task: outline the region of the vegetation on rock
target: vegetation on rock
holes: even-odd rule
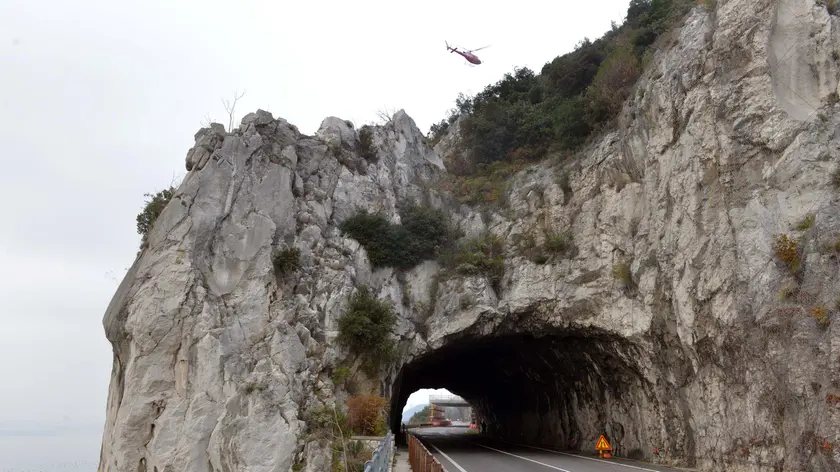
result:
[[[802,231],[808,230],[808,229],[812,228],[815,221],[815,214],[809,213],[803,217],[803,219],[799,221],[796,225],[796,229]]]
[[[337,386],[345,386],[347,380],[350,375],[350,371],[349,368],[342,366],[343,367],[338,367],[333,370],[331,377],[333,384]]]
[[[821,327],[829,327],[830,321],[826,308],[823,306],[815,306],[810,309],[811,316],[814,318]]]
[[[610,124],[630,95],[645,63],[651,55],[657,38],[672,27],[695,4],[695,0],[631,0],[625,23],[620,26],[616,25],[602,37],[594,41],[584,38],[574,50],[547,63],[538,75],[527,68],[517,68],[473,97],[459,95],[448,118],[431,127],[429,140],[436,143],[455,120],[460,117],[460,148],[470,156],[470,165],[453,170],[461,176],[479,174],[486,179],[480,165],[490,166],[494,162],[513,162],[539,159],[551,152],[567,153],[575,150],[595,132]],[[489,194],[484,192],[470,192],[480,197]]]
[[[519,245],[521,253],[524,257],[533,262],[541,265],[547,263],[553,259],[564,258],[574,255],[574,248],[571,231],[556,233],[552,231],[545,231],[543,235],[543,242],[538,245],[536,235],[532,233],[527,234],[520,240]]]
[[[383,363],[389,361],[394,353],[394,342],[390,337],[391,331],[396,321],[396,317],[389,303],[376,298],[367,286],[361,286],[351,298],[346,313],[338,319],[338,343],[346,347],[352,352],[363,358],[363,366],[370,372],[375,373]]]
[[[414,205],[409,205],[400,213],[402,224],[391,224],[386,217],[380,214],[359,213],[345,220],[341,226],[343,233],[359,242],[365,249],[374,268],[389,267],[407,270],[426,260],[434,259],[450,237],[447,219],[442,211],[432,208]]]
[[[151,197],[151,199],[146,201],[143,211],[137,215],[136,219],[137,227],[137,231],[142,237],[142,242],[145,243],[148,234],[151,230],[156,220],[169,202],[174,194],[176,188],[170,187],[153,194],[143,194],[147,197]]]
[[[497,291],[505,270],[503,255],[504,241],[501,237],[490,234],[469,239],[450,249],[442,257],[442,265],[455,273],[468,276],[481,275],[486,277]]]
[[[836,0],[817,0],[817,4],[825,7],[830,15],[840,13],[840,1]]]
[[[331,472],[364,472],[365,463],[371,458],[373,450],[361,441],[348,439],[340,443],[334,442],[332,449],[333,459],[331,467]]]
[[[388,416],[388,401],[384,397],[377,395],[356,395],[349,398],[347,402],[348,410],[348,420],[350,428],[354,434],[366,436],[382,436],[386,434],[388,430],[387,418]]]
[[[373,162],[377,160],[377,156],[373,141],[373,133],[371,127],[368,125],[363,125],[359,131],[359,144],[358,142],[360,156],[369,161]]]
[[[474,204],[485,203],[494,204],[503,202],[503,198],[507,191],[509,178],[523,168],[526,163],[521,160],[511,162],[499,161],[487,165],[478,164],[473,175],[455,175],[450,177],[448,182],[442,184],[441,188],[452,192],[460,204]]]
[[[774,248],[777,258],[789,269],[791,273],[798,273],[801,265],[801,257],[798,242],[783,234],[777,236],[774,246]]]
[[[302,418],[307,427],[307,440],[330,441],[331,445],[330,449],[331,455],[330,472],[363,472],[365,462],[369,460],[373,451],[362,442],[350,438],[355,434],[362,434],[362,431],[354,430],[350,418],[351,411],[353,411],[348,402],[348,415],[340,409],[321,406],[305,410]],[[303,470],[304,462],[298,462],[293,466],[293,470]]]
[[[278,275],[283,275],[294,271],[300,268],[300,250],[297,248],[286,248],[276,253],[273,258],[273,264],[275,271]]]
[[[632,286],[632,275],[630,269],[630,265],[626,260],[621,260],[613,265],[612,273],[614,278],[620,282],[626,287]]]
[[[308,408],[303,411],[302,418],[306,426],[307,434],[306,433],[307,440],[313,440],[334,439],[347,435],[351,432],[347,426],[347,420],[346,416],[341,410],[337,409],[333,410],[324,406],[319,406],[312,408]]]

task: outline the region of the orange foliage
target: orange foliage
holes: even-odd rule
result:
[[[383,434],[387,428],[386,422],[388,402],[385,398],[377,395],[358,395],[349,397],[347,404],[348,408],[348,422],[353,433],[361,435],[374,436]]]
[[[789,267],[791,271],[795,272],[798,271],[800,264],[800,256],[797,242],[791,239],[785,234],[777,236],[774,247],[777,257]]]
[[[834,448],[834,444],[830,442],[825,438],[821,437],[817,437],[816,439],[817,445],[819,448],[823,449],[823,451],[828,452],[832,452]]]
[[[830,320],[828,316],[825,308],[821,306],[811,307],[810,312],[812,316],[813,316],[820,326],[829,326]]]

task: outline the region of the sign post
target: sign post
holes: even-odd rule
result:
[[[597,442],[595,447],[598,451],[601,458],[611,458],[611,450],[612,450],[610,445],[603,434],[602,434]]]

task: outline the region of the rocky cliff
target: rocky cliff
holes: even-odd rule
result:
[[[334,370],[355,360],[335,342],[338,322],[356,288],[365,285],[396,310],[396,358],[375,378],[358,371],[354,389],[389,396],[394,427],[405,399],[416,387],[445,386],[469,399],[499,438],[590,450],[599,433],[607,432],[619,454],[713,471],[828,471],[840,468],[840,323],[838,176],[840,106],[836,102],[840,65],[840,19],[814,0],[793,4],[772,0],[723,0],[713,8],[697,6],[643,74],[614,127],[581,151],[577,159],[537,163],[511,176],[503,205],[485,209],[459,205],[445,189],[456,130],[432,150],[410,117],[399,111],[389,123],[362,132],[340,118],[326,118],[315,136],[303,136],[294,126],[263,111],[249,114],[231,134],[217,125],[199,131],[186,159],[187,176],[153,226],[143,250],[123,280],[104,317],[105,330],[115,352],[99,472],[251,471],[328,470],[329,450],[309,435],[313,410],[345,401],[347,387],[333,382]],[[367,249],[341,231],[340,224],[362,210],[386,214],[395,224],[406,201],[443,209],[464,240],[498,238],[504,269],[495,278],[476,271],[446,268],[433,257],[405,271],[372,267]],[[277,270],[278,255],[298,253],[292,270]]]

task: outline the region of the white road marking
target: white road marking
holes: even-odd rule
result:
[[[491,447],[476,443],[473,444],[505,454],[524,460],[532,462],[553,469],[563,472],[570,472],[569,470],[561,468],[547,464],[531,459],[521,456],[504,451],[496,449]]]
[[[442,451],[436,446],[430,442],[429,444],[440,454],[446,459],[450,462],[461,472],[468,472],[450,457]]]
[[[583,459],[619,466],[635,469],[650,472],[663,472],[661,471],[635,466],[624,464],[618,462],[614,462],[601,459],[597,459],[575,454],[571,454],[554,450],[547,449],[535,446],[525,445],[527,444],[513,443],[520,446],[521,446],[554,453],[556,454],[560,454]]]

